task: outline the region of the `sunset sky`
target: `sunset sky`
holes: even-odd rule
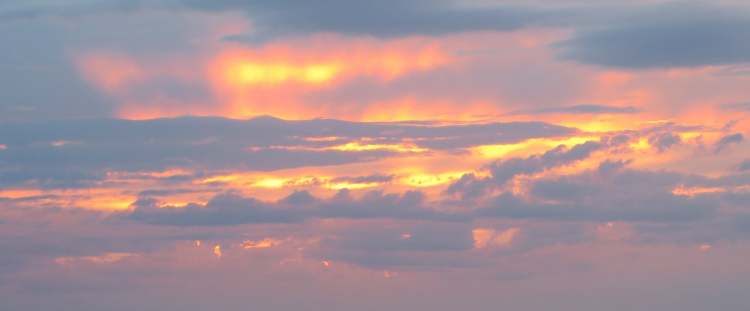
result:
[[[750,2],[745,0],[463,0],[316,0],[1,0],[0,11],[0,310],[46,311],[341,310],[518,311],[566,310],[587,311],[652,310],[661,311],[750,310],[750,74]]]

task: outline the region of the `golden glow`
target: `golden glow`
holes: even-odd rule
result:
[[[672,190],[672,195],[692,197],[705,194],[720,193],[725,192],[728,190],[723,188],[717,187],[688,187],[681,185]]]
[[[237,174],[230,174],[228,175],[223,175],[215,176],[201,180],[200,182],[205,184],[212,183],[225,183],[232,182],[238,180],[242,178],[242,176]]]
[[[380,186],[383,183],[375,182],[364,182],[360,183],[344,182],[326,182],[326,188],[334,190],[348,189],[352,190],[361,189],[371,188]]]
[[[591,136],[579,136],[571,137],[559,139],[549,139],[545,138],[533,139],[529,139],[519,143],[511,144],[485,145],[471,148],[474,153],[486,158],[500,158],[518,155],[517,153],[530,154],[547,151],[546,150],[562,145],[570,147],[590,141],[595,141],[599,140],[599,137]]]
[[[338,66],[333,64],[313,64],[293,65],[278,63],[280,64],[267,64],[247,62],[240,62],[227,69],[227,80],[231,83],[235,83],[241,85],[247,85],[278,84],[288,82],[300,82],[312,84],[321,84],[332,80],[340,70]]]
[[[248,240],[244,241],[241,246],[245,249],[264,249],[273,247],[278,245],[282,242],[281,241],[273,239],[267,238],[266,239],[258,240],[259,241]]]
[[[217,244],[218,245],[215,245],[213,249],[213,253],[215,257],[220,258],[223,256],[221,245]]]
[[[493,229],[483,228],[477,228],[472,231],[474,242],[474,247],[477,249],[482,249],[490,247],[506,247],[511,245],[520,232],[520,229],[514,227],[499,232]]]
[[[618,124],[614,122],[603,120],[598,120],[594,121],[582,122],[578,121],[567,123],[569,122],[561,122],[561,125],[563,125],[577,128],[584,131],[592,133],[602,133],[618,131],[628,129],[627,124]]]
[[[333,177],[325,176],[318,174],[318,177],[304,176],[291,176],[287,177],[268,175],[260,175],[253,173],[235,173],[237,174],[219,175],[203,179],[199,183],[203,184],[218,183],[226,183],[234,187],[250,187],[268,189],[277,189],[301,187],[314,186],[319,186],[328,189],[336,190],[347,189],[362,189],[376,187],[382,185],[382,182],[360,182],[338,181]]]
[[[418,147],[417,145],[409,143],[393,144],[384,144],[370,143],[366,142],[373,139],[362,139],[361,141],[351,142],[339,145],[323,147],[291,146],[272,146],[265,148],[253,147],[246,149],[254,152],[269,149],[274,150],[307,151],[339,151],[352,152],[375,151],[389,151],[403,153],[417,153],[430,151],[429,149]],[[327,137],[326,138],[312,139],[307,141],[334,141],[337,139]]]
[[[697,132],[682,132],[684,133],[680,133],[679,135],[682,141],[688,141],[693,140],[700,137],[705,135],[705,133]]]
[[[632,143],[629,145],[633,150],[638,151],[644,150],[648,150],[651,146],[647,138],[643,137],[645,138],[641,138],[636,142]]]
[[[115,252],[111,253],[106,253],[102,255],[98,256],[67,257],[58,257],[54,259],[54,262],[60,265],[64,265],[71,264],[78,262],[83,262],[95,264],[111,264],[116,263],[122,260],[127,258],[136,256],[135,254],[129,253],[118,253]]]
[[[370,151],[381,150],[397,152],[410,152],[415,153],[424,152],[428,151],[428,149],[417,147],[419,146],[408,144],[363,144],[359,142],[352,142],[347,144],[331,147],[326,149],[330,150],[345,151]]]
[[[178,57],[168,59],[146,58],[101,51],[95,51],[79,55],[76,59],[79,71],[90,83],[118,101],[117,113],[119,117],[130,119],[146,119],[187,115],[218,116],[241,119],[263,115],[270,115],[290,119],[301,119],[317,117],[334,117],[340,119],[368,119],[375,116],[368,106],[355,102],[334,102],[312,105],[305,102],[310,92],[329,89],[355,79],[366,78],[387,82],[415,72],[424,71],[456,63],[456,59],[435,40],[424,39],[382,40],[321,35],[313,38],[285,40],[253,48],[226,45],[217,47],[213,55],[202,55],[198,58]],[[212,97],[187,99],[160,90],[146,95],[137,93],[137,86],[156,82],[165,79],[193,85],[199,84],[211,90]],[[455,105],[450,105],[450,111],[445,111],[446,115],[455,114]],[[378,115],[384,116],[382,111]]]
[[[290,179],[278,178],[267,178],[260,180],[252,184],[253,187],[268,188],[282,188],[289,184],[290,184]]]
[[[130,209],[132,203],[136,201],[137,197],[133,195],[114,195],[110,197],[104,196],[94,196],[76,201],[74,204],[86,208],[100,210],[116,211],[117,210],[126,210]]]
[[[308,185],[315,184],[317,179],[313,177],[303,177],[293,178],[279,177],[271,175],[259,175],[252,173],[234,173],[236,174],[221,175],[213,176],[202,180],[198,183],[204,184],[217,183],[226,183],[238,187],[251,187],[273,189],[278,189],[282,188]]]
[[[54,205],[58,207],[75,208],[79,208],[104,211],[120,211],[130,209],[130,205],[137,200],[137,196],[133,194],[126,194],[117,189],[97,188],[73,189],[38,189],[30,188],[28,189],[10,189],[0,190],[0,198],[17,199],[24,199],[24,202],[18,202],[17,205],[22,206],[32,206],[40,204],[50,205]]]
[[[446,173],[430,174],[420,173],[416,173],[405,176],[399,179],[399,183],[413,187],[432,187],[447,184],[458,179],[467,172],[448,172]]]

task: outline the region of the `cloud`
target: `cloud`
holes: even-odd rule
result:
[[[394,176],[392,175],[383,175],[375,174],[377,175],[357,176],[352,177],[348,176],[337,177],[333,179],[332,182],[336,182],[359,183],[387,183],[393,180]]]
[[[226,0],[212,1],[182,0],[182,4],[194,9],[215,11],[220,10],[236,10],[245,12],[258,29],[251,34],[239,34],[227,38],[233,40],[256,42],[276,38],[280,36],[301,35],[316,33],[336,33],[348,35],[381,37],[386,38],[416,35],[438,35],[471,31],[508,31],[538,23],[545,17],[545,13],[537,9],[532,9],[507,4],[488,7],[478,7],[460,6],[450,1],[403,1],[391,0],[372,2],[337,0],[321,2],[314,6],[300,5],[298,1],[287,0],[270,3],[263,1],[240,1]]]
[[[355,199],[350,196],[350,192],[346,190],[341,190],[332,199],[323,201],[320,207],[320,217],[329,218],[382,218],[405,219],[423,219],[453,221],[467,220],[466,216],[460,215],[443,213],[431,208],[426,199],[424,193],[417,191],[408,191],[402,194],[386,194],[380,191],[373,191],[366,193],[361,199]]]
[[[598,28],[580,30],[570,39],[556,44],[562,58],[588,64],[629,69],[639,69],[693,67],[742,63],[750,61],[750,43],[744,39],[750,36],[750,20],[745,7],[715,6],[700,4],[669,3],[648,6],[640,10],[631,11],[618,17],[613,17],[609,24]]]
[[[744,141],[744,135],[740,133],[735,133],[724,136],[718,141],[714,145],[714,153],[717,154],[724,150],[732,145],[738,144]]]
[[[518,110],[510,113],[510,115],[533,115],[556,114],[632,114],[640,112],[637,108],[628,106],[621,107],[619,106],[593,105],[573,105],[575,106],[552,107],[548,107],[524,110]]]
[[[323,248],[331,248],[337,251],[346,250],[355,250],[371,252],[427,251],[455,251],[468,250],[472,248],[471,224],[463,223],[391,223],[378,222],[374,223],[363,223],[347,226],[343,229],[337,230],[334,238],[323,241]],[[383,226],[387,226],[387,230],[383,230]]]
[[[673,194],[673,189],[682,183],[688,177],[677,174],[656,173],[644,171],[628,170],[621,170],[604,175],[599,171],[586,172],[576,175],[534,181],[531,185],[530,198],[522,198],[508,192],[498,195],[487,202],[485,207],[476,210],[477,216],[528,219],[541,219],[563,221],[572,221],[689,222],[709,218],[716,212],[715,201],[699,197],[680,196]]]
[[[676,134],[668,132],[664,132],[662,133],[658,133],[653,135],[648,138],[649,144],[656,147],[660,152],[665,151],[670,148],[681,143],[682,141],[680,136]]]
[[[0,153],[0,186],[34,185],[44,187],[81,187],[101,179],[109,171],[158,171],[176,167],[187,167],[192,170],[209,172],[225,170],[254,171],[270,171],[288,168],[330,165],[371,161],[375,159],[436,150],[456,150],[484,144],[516,143],[530,138],[559,137],[576,133],[575,129],[538,122],[522,122],[457,125],[353,122],[323,119],[300,121],[289,121],[268,117],[261,117],[248,120],[186,117],[184,118],[137,121],[103,119],[45,122],[20,122],[0,124],[0,141],[8,148]],[[190,178],[182,174],[173,178]]]
[[[157,225],[186,226],[228,226],[246,224],[279,223],[294,223],[314,218],[372,219],[376,218],[429,220],[438,221],[465,221],[469,219],[464,215],[442,213],[427,206],[423,192],[409,191],[402,194],[386,194],[381,191],[369,191],[360,198],[353,198],[345,188],[329,199],[318,198],[305,191],[297,191],[276,202],[265,202],[230,193],[216,195],[206,204],[191,203],[184,207],[161,206],[157,200],[145,197],[133,203],[134,210],[124,213],[120,216],[139,222]]]
[[[451,194],[457,194],[464,198],[475,198],[484,194],[488,191],[498,187],[501,187],[516,176],[532,174],[542,172],[548,169],[568,165],[587,158],[594,152],[605,148],[608,146],[600,142],[591,141],[569,148],[561,145],[540,155],[536,155],[525,158],[515,158],[499,161],[492,163],[487,166],[490,176],[485,178],[479,178],[472,174],[466,174],[446,189],[446,193]]]
[[[25,21],[1,25],[0,36],[3,46],[10,46],[14,48],[0,50],[0,58],[5,59],[0,76],[0,83],[5,90],[4,100],[0,102],[0,122],[8,122],[26,120],[42,120],[72,118],[86,118],[106,116],[111,112],[113,102],[98,93],[77,76],[75,67],[69,61],[66,55],[66,41],[61,32],[53,23],[34,23]]]
[[[221,194],[214,197],[204,206],[196,204],[191,204],[183,208],[160,208],[155,200],[146,198],[140,199],[132,205],[136,208],[127,216],[133,220],[149,224],[181,226],[223,226],[258,223],[290,223],[302,221],[306,215],[305,211],[268,204],[252,199],[233,194]]]
[[[747,160],[744,160],[740,163],[737,165],[737,169],[741,171],[750,171],[750,159],[745,159]]]

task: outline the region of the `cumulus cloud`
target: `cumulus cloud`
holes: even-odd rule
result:
[[[472,174],[468,174],[463,176],[456,182],[450,185],[446,192],[449,194],[457,194],[464,198],[475,198],[484,194],[488,191],[494,188],[501,187],[516,176],[538,173],[556,167],[568,165],[587,158],[594,152],[604,149],[607,145],[600,142],[590,141],[570,148],[563,146],[559,146],[540,155],[536,155],[526,158],[514,158],[495,162],[487,166],[490,176],[485,178],[479,178]]]

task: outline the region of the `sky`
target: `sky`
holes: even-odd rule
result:
[[[254,1],[248,0],[4,0],[0,6],[0,310],[183,310],[520,310],[658,310],[662,311],[749,310],[750,281],[750,124],[750,5],[747,1],[571,0]]]

